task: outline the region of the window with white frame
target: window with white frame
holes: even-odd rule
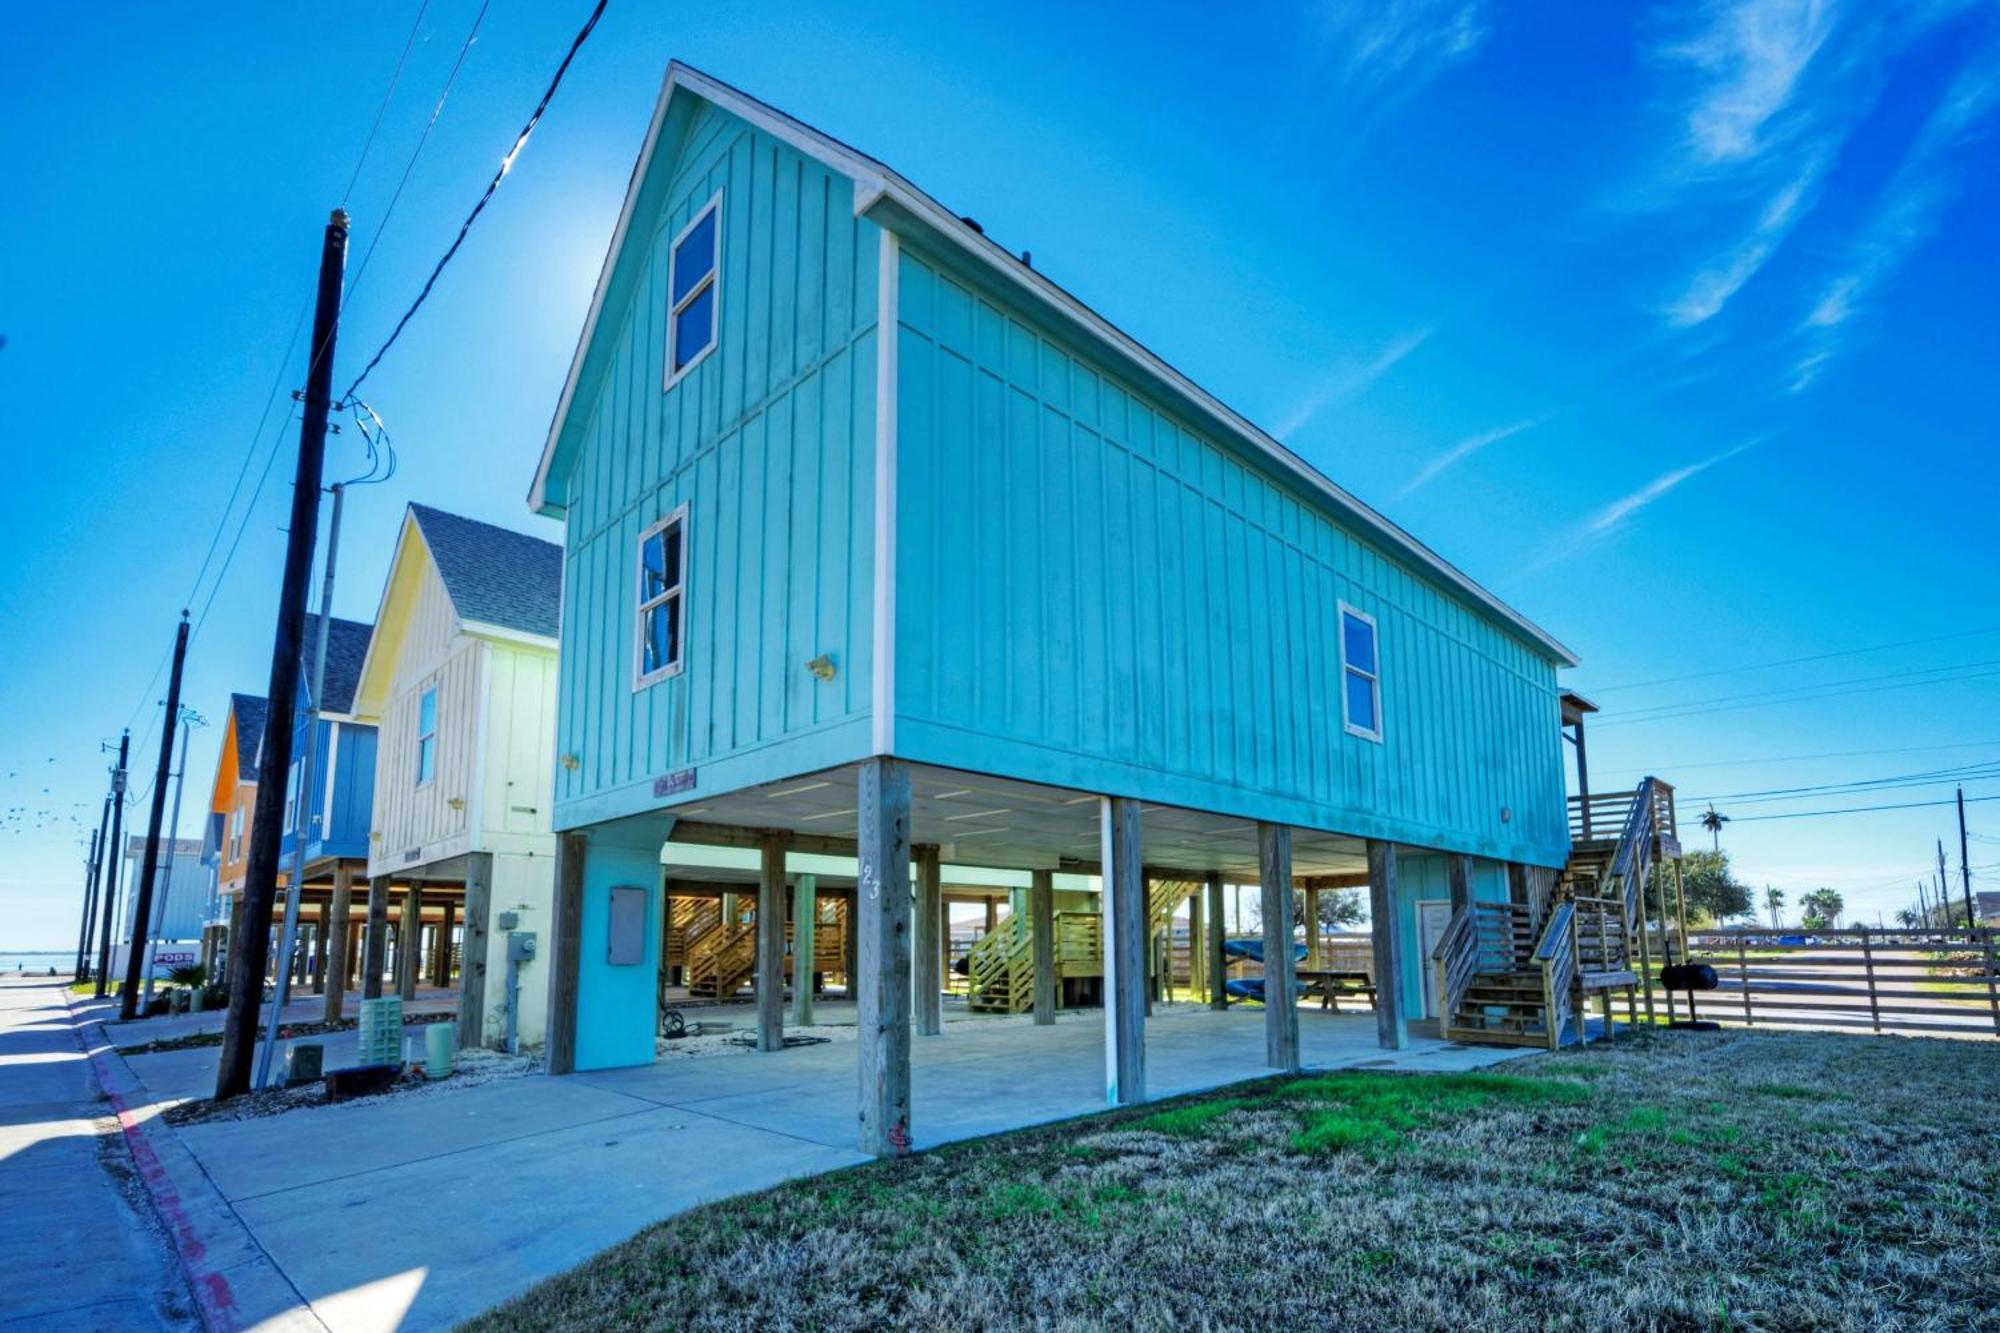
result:
[[[716,346],[719,323],[719,208],[721,197],[719,191],[672,241],[669,270],[669,310],[666,384],[670,386]]]
[[[422,691],[419,702],[415,785],[420,787],[432,781],[435,776],[437,737],[437,687],[431,684]]]
[[[1378,742],[1382,737],[1381,701],[1377,627],[1374,617],[1342,603],[1340,607],[1343,713],[1346,732]]]
[[[641,535],[639,550],[635,677],[635,689],[679,672],[683,661],[683,630],[686,510],[685,505]]]
[[[240,804],[233,812],[232,825],[227,860],[234,861],[241,858],[242,852],[245,818],[244,808]]]

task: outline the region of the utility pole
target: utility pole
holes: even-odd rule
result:
[[[248,1092],[265,973],[293,737],[293,709],[298,686],[307,596],[316,537],[349,223],[345,210],[335,209],[324,231],[288,537],[267,694],[268,706],[243,896],[242,928],[230,944],[228,1006],[214,1095],[218,1102]]]
[[[337,482],[332,488],[333,499],[309,693],[307,699],[306,749],[301,759],[301,779],[293,862],[288,882],[279,957],[280,966],[274,989],[274,1021],[267,1024],[256,1071],[255,1085],[259,1090],[268,1087],[276,1043],[276,1013],[281,1013],[289,997],[291,961],[296,942],[307,846],[312,830],[310,793],[316,790],[315,751],[317,724],[323,690],[340,528],[345,486]]]
[[[143,995],[149,1002],[154,989],[155,955],[163,929],[172,883],[173,868],[178,854],[178,830],[189,743],[193,729],[207,724],[198,712],[184,706],[180,709],[182,726],[180,764],[174,779],[174,793],[167,835],[169,850],[162,870],[148,933],[154,947],[148,951],[145,961]]]
[[[99,849],[104,835],[103,828],[93,830],[85,865],[85,874],[81,929],[73,976],[73,980],[82,980],[93,912]]]
[[[1944,910],[1944,927],[1950,929],[1949,913],[1950,909],[1949,884],[1946,863],[1946,856],[1941,838],[1936,842],[1937,856],[1937,883],[1936,887],[1937,899]]]
[[[129,1022],[139,1015],[140,986],[150,945],[154,888],[159,865],[159,844],[173,756],[173,743],[179,719],[180,697],[189,632],[189,612],[184,609],[176,635],[159,756],[151,797],[150,816],[141,873],[135,886],[133,925],[128,951],[119,1020]]]
[[[90,943],[99,907],[100,890],[103,882],[103,873],[108,851],[108,831],[111,812],[111,797],[108,791],[101,813],[93,860],[90,870],[85,908],[85,922],[77,958],[75,980],[80,981],[90,978]]]
[[[1965,801],[1962,785],[1957,788],[1957,811],[1961,858],[1962,880],[1968,931],[1976,929],[1978,924],[1974,909],[1968,851],[1965,811]]]
[[[128,729],[122,733],[118,748],[118,760],[112,779],[110,836],[104,854],[106,861],[105,888],[100,900],[101,930],[94,997],[105,999],[111,960],[111,950],[122,845],[122,812],[127,784],[127,764],[129,753],[130,734]]]

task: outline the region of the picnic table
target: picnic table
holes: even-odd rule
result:
[[[1322,1008],[1339,1014],[1339,1001],[1342,996],[1352,997],[1359,996],[1365,997],[1372,1009],[1375,1003],[1376,987],[1367,971],[1300,968],[1296,974],[1304,997],[1319,996]]]

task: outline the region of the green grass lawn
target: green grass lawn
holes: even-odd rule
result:
[[[1801,1033],[1640,1033],[1607,1047],[1532,1056],[1485,1073],[1431,1076],[1357,1072],[1270,1081],[873,1164],[704,1208],[661,1224],[472,1323],[478,1329],[1322,1329],[1844,1329],[2000,1327],[2000,1044]]]

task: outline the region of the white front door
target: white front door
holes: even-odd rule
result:
[[[1453,906],[1449,900],[1420,900],[1416,903],[1420,938],[1420,952],[1419,957],[1422,981],[1423,1018],[1437,1017],[1439,1008],[1435,991],[1435,972],[1431,960],[1437,945],[1450,925]]]

